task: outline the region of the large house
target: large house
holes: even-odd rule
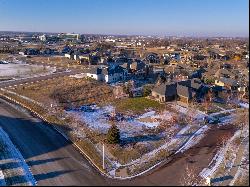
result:
[[[104,81],[107,83],[112,83],[125,80],[126,79],[128,74],[127,69],[124,68],[120,66],[110,66],[108,67],[95,67],[87,70],[87,74],[86,72],[87,77],[90,77],[99,81]]]
[[[157,100],[161,102],[165,102],[174,100],[176,99],[181,102],[187,104],[195,97],[199,97],[202,86],[200,79],[199,79],[193,78],[195,79],[189,79],[184,81],[174,82],[169,82],[163,83],[157,86],[156,85],[152,91],[152,96]]]
[[[176,99],[177,95],[177,88],[176,90],[177,84],[173,82],[166,82],[168,83],[163,83],[158,86],[155,87],[152,91],[152,96],[157,100],[161,102],[171,101]]]

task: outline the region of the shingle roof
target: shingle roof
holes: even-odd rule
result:
[[[176,83],[171,82],[167,82],[167,83],[160,84],[160,85],[155,87],[154,89],[153,87],[153,91],[154,91],[162,95],[168,96],[172,96],[176,95],[177,91],[176,93]]]
[[[196,90],[200,89],[202,85],[201,80],[197,78],[192,78],[194,79],[190,79],[183,81],[178,82],[178,84],[186,87],[192,88]]]
[[[233,73],[226,69],[219,69],[215,74],[215,76],[219,78],[219,77],[223,76],[222,77],[225,75],[230,75],[228,76],[232,77],[235,75]]]
[[[229,78],[223,78],[225,77],[217,79],[222,82],[231,86],[237,86],[237,81],[233,79]]]
[[[189,98],[189,99],[192,98],[192,93],[190,88],[186,86],[182,85],[178,83],[177,86],[177,93],[179,96],[183,96]]]
[[[201,88],[202,84],[200,79],[196,78],[192,78],[194,79],[191,79],[191,87],[197,90]]]

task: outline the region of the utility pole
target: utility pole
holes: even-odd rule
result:
[[[104,162],[105,158],[105,152],[104,148],[105,150],[104,144],[103,142],[103,170],[105,170],[105,160]]]

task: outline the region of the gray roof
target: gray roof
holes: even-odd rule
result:
[[[235,76],[234,73],[233,73],[226,69],[219,69],[215,74],[216,78],[217,76],[218,78],[222,76],[223,78],[225,74],[226,75],[227,75],[231,77]]]
[[[192,88],[197,90],[201,88],[202,84],[200,79],[196,78],[192,78],[194,79],[191,79],[191,86]]]
[[[200,89],[202,85],[201,80],[197,78],[192,78],[194,79],[190,79],[183,81],[178,82],[178,84],[186,87],[192,88],[196,90]]]
[[[168,96],[172,96],[176,95],[176,83],[171,82],[167,82],[167,83],[160,84],[160,85],[155,87],[154,89],[153,87],[153,91],[159,93],[157,94]]]
[[[237,86],[237,81],[233,79],[229,78],[223,78],[225,77],[217,79],[225,84],[229,85],[230,86]]]
[[[189,98],[189,99],[192,98],[192,93],[190,88],[186,86],[182,85],[178,83],[177,86],[177,93],[179,96],[183,96]]]

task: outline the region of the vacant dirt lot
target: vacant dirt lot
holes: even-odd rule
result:
[[[68,77],[62,77],[54,79],[47,80],[40,82],[26,85],[18,86],[14,91],[20,94],[28,97],[42,103],[46,106],[50,106],[51,103],[57,106],[62,107],[80,106],[84,104],[97,103],[101,103],[106,101],[112,98],[112,89],[108,85],[98,82],[94,80],[81,79],[77,79]]]

